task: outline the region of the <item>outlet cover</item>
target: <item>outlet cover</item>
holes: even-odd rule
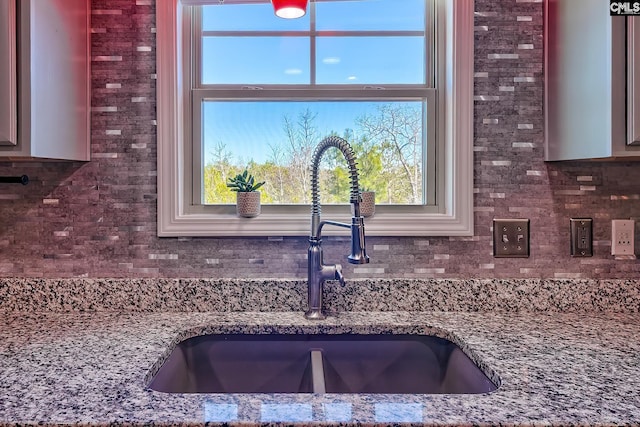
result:
[[[588,257],[593,256],[593,220],[590,218],[571,218],[570,221],[571,251],[570,252],[572,257]]]
[[[612,235],[611,254],[615,256],[634,255],[635,229],[635,220],[612,220]]]
[[[493,219],[493,253],[494,257],[501,258],[509,257],[522,258],[529,257],[530,251],[529,219]]]

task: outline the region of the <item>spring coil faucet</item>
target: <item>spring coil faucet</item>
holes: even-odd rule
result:
[[[312,197],[311,220],[311,234],[309,238],[308,261],[308,309],[305,314],[305,318],[320,320],[326,317],[322,310],[322,295],[323,285],[326,280],[338,280],[344,286],[344,279],[341,264],[324,265],[323,258],[321,233],[323,225],[331,225],[351,229],[351,253],[347,258],[350,264],[363,264],[369,262],[369,258],[366,254],[365,245],[364,220],[360,213],[360,197],[356,159],[352,148],[346,140],[336,136],[330,136],[321,141],[316,148],[313,155],[311,165],[311,189]],[[350,224],[327,220],[328,221],[320,221],[321,211],[319,193],[318,172],[320,161],[326,150],[331,147],[335,147],[340,150],[347,161],[350,178],[350,199],[353,215]]]

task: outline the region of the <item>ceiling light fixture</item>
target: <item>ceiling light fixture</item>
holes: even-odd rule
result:
[[[281,18],[290,19],[300,18],[306,14],[307,0],[271,0],[276,15]]]

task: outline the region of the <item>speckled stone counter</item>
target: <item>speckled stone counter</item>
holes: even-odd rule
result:
[[[348,281],[344,288],[328,282],[325,295],[328,308],[335,313],[323,322],[304,320],[305,286],[301,281],[250,280],[152,279],[0,279],[0,425],[194,425],[203,423],[241,425],[309,425],[391,425],[405,423],[416,425],[640,425],[640,283],[630,280],[400,280]],[[149,390],[147,383],[177,343],[188,337],[208,333],[400,333],[437,335],[457,343],[500,387],[496,392],[473,395],[287,394],[170,394]]]
[[[334,312],[357,311],[400,311],[575,312],[594,311],[640,312],[640,281],[633,280],[551,279],[398,279],[353,280],[348,279],[344,287],[334,281],[326,281],[324,302],[326,309]],[[182,312],[305,311],[307,288],[306,281],[299,280],[185,279],[54,279],[0,278],[0,311],[50,311],[63,312],[96,311],[157,312],[177,311]]]
[[[408,422],[414,424],[593,425],[640,424],[640,342],[640,315],[627,313],[554,314],[431,313],[383,312],[369,313],[341,313],[322,322],[309,322],[299,312],[272,313],[75,313],[5,314],[0,322],[0,422],[8,425],[30,423],[57,424],[130,424],[183,425],[207,422],[239,424],[309,423],[313,421],[336,425],[356,423],[383,425]],[[493,393],[474,395],[211,394],[197,395],[164,394],[147,389],[146,384],[155,367],[167,356],[174,344],[187,337],[210,332],[348,333],[353,332],[434,334],[452,339],[489,373],[499,376],[501,387]]]

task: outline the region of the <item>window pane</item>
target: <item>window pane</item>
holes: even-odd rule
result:
[[[424,37],[319,37],[317,41],[317,84],[324,84],[425,84],[425,70]]]
[[[210,5],[202,7],[202,31],[278,31],[309,30],[309,14],[297,19],[286,19],[278,18],[274,13],[273,6],[270,2],[261,4],[232,4],[226,3]]]
[[[317,20],[317,30],[327,30],[412,30],[423,31],[425,27],[425,0],[359,0],[357,1],[324,1],[316,2]]]
[[[202,84],[309,84],[310,79],[309,64],[310,47],[308,39],[303,37],[203,37]]]
[[[358,161],[361,186],[376,191],[377,204],[422,204],[424,128],[424,101],[216,101],[208,100],[203,103],[203,204],[234,203],[235,195],[226,188],[226,180],[248,167],[257,180],[268,181],[261,190],[263,204],[294,204],[310,202],[309,173],[310,161],[315,147],[325,137],[334,134],[345,138],[354,147]],[[326,153],[321,164],[321,203],[349,203],[349,184],[346,164],[336,149]]]

